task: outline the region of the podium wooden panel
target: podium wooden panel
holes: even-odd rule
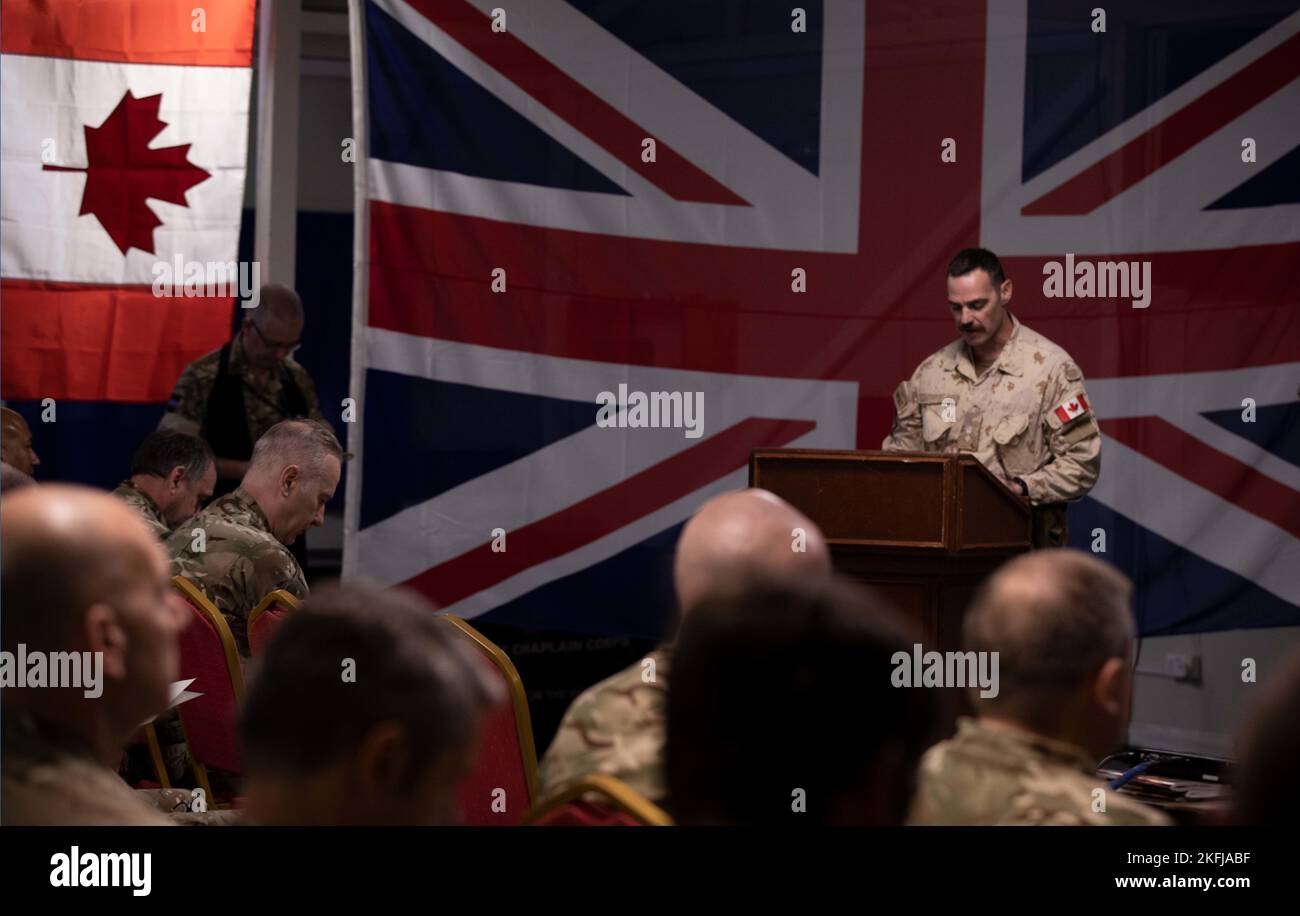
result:
[[[756,449],[750,454],[749,483],[781,496],[817,523],[827,538],[836,571],[874,587],[919,625],[926,646],[942,651],[959,648],[962,614],[981,581],[1009,558],[1032,548],[1032,518],[1029,504],[1002,484],[971,455],[804,449]]]

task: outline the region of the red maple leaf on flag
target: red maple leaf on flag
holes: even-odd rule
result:
[[[209,177],[210,173],[186,160],[190,144],[152,149],[147,145],[168,125],[158,117],[162,94],[137,99],[128,89],[113,111],[98,128],[84,127],[87,163],[85,168],[45,165],[43,169],[54,171],[85,171],[87,178],[79,215],[93,215],[124,255],[131,246],[154,254],[152,231],[163,223],[146,203],[148,197],[188,207],[185,195],[188,190]]]

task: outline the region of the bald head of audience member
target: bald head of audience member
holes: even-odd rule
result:
[[[34,449],[31,430],[22,415],[7,407],[0,407],[0,459],[25,474],[32,476],[40,461]]]
[[[999,690],[996,697],[981,698],[976,691],[971,696],[979,716],[1073,744],[1099,760],[1121,743],[1130,719],[1136,629],[1130,607],[1132,584],[1123,574],[1100,560],[1077,550],[1053,549],[1028,553],[1005,564],[985,584],[969,609],[964,622],[963,639],[967,651],[998,653]]]
[[[917,762],[933,736],[936,713],[934,692],[895,688],[890,681],[895,653],[909,653],[916,640],[909,627],[875,594],[847,583],[812,580],[779,582],[749,576],[701,596],[683,623],[676,645],[668,701],[666,767],[672,811],[681,824],[897,825],[902,822],[915,790]]]
[[[276,825],[416,825],[456,823],[458,787],[473,767],[483,715],[505,700],[504,687],[470,643],[450,625],[435,618],[433,606],[413,592],[352,583],[321,588],[277,630],[265,651],[243,710],[241,729],[247,759],[244,789],[250,821]]]
[[[1291,827],[1300,821],[1300,730],[1296,726],[1297,711],[1300,707],[1300,649],[1284,659],[1276,673],[1263,688],[1263,692],[1239,738],[1238,757],[1240,764],[1234,776],[1234,822],[1245,825]]]
[[[240,332],[241,344],[249,364],[256,369],[269,369],[281,363],[299,346],[304,326],[304,309],[300,298],[294,290],[282,284],[267,284],[260,287],[258,305],[249,310]]]
[[[325,506],[333,496],[340,479],[343,450],[336,436],[325,424],[310,419],[282,421],[271,428],[255,443],[248,469],[240,486],[255,499],[268,518],[273,535],[284,544],[291,544],[309,528],[323,524]]]
[[[36,482],[31,476],[15,468],[6,462],[0,462],[0,493],[6,492],[23,487],[32,485]]]
[[[772,579],[797,579],[827,580],[832,570],[828,545],[818,526],[792,506],[769,491],[753,488],[721,494],[705,502],[684,527],[677,545],[674,566],[674,581],[679,607],[684,615],[720,582],[757,574]]]
[[[177,638],[187,619],[183,604],[170,588],[167,559],[161,545],[129,507],[105,493],[75,486],[47,485],[23,489],[6,496],[0,513],[0,590],[4,608],[3,643],[6,652],[47,653],[47,679],[60,669],[61,686],[8,687],[2,692],[5,709],[26,711],[52,731],[82,740],[99,761],[115,768],[124,744],[143,722],[169,706],[169,685],[178,677],[179,653]],[[48,653],[90,653],[60,656],[58,664]]]

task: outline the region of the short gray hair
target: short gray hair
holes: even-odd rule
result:
[[[1130,610],[1132,582],[1115,568],[1081,551],[1068,549],[1040,550],[1014,559],[996,572],[978,592],[964,620],[963,639],[966,650],[998,653],[1000,686],[999,697],[978,702],[1041,710],[1091,676],[1110,658],[1129,659],[1135,637],[1135,625]]]
[[[278,474],[283,467],[292,464],[300,465],[307,475],[314,477],[321,473],[328,455],[343,461],[344,451],[334,432],[324,423],[311,419],[283,420],[270,428],[254,445],[249,467],[249,474]]]

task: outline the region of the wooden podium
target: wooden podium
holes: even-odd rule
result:
[[[926,647],[943,651],[959,648],[962,615],[973,593],[983,579],[1009,558],[1032,548],[1032,516],[1030,504],[1002,484],[971,455],[805,449],[755,449],[750,456],[749,484],[778,494],[816,522],[828,540],[836,571],[873,587],[919,625]]]

